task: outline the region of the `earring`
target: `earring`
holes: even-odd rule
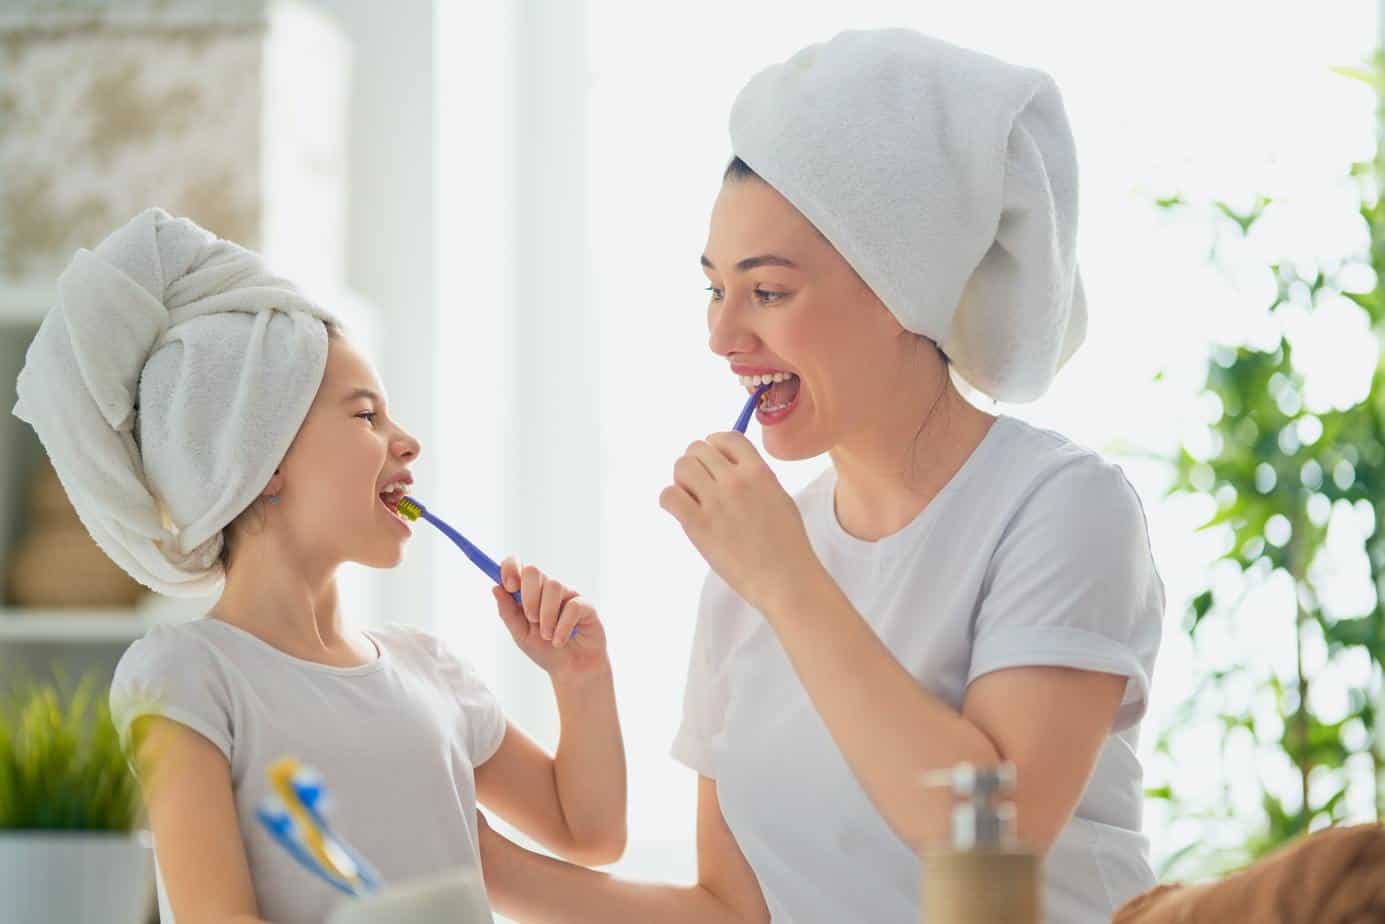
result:
[[[274,505],[278,505],[280,502],[280,497],[277,495],[272,495],[268,497],[269,504]]]

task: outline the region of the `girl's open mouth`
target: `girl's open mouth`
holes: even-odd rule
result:
[[[396,482],[389,485],[378,494],[379,501],[391,515],[396,520],[407,527],[407,521],[398,512],[398,505],[407,495],[407,485],[402,482]]]

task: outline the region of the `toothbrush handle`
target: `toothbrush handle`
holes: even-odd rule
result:
[[[500,569],[496,562],[443,521],[424,509],[421,515],[452,540],[476,566],[485,573],[497,584],[503,586]],[[522,602],[520,593],[518,591],[510,593],[517,604]]]
[[[733,427],[734,431],[745,435],[750,420],[761,397],[768,389],[769,385],[760,385],[747,401],[741,413]]]

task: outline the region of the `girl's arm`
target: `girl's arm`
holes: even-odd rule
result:
[[[550,675],[562,724],[557,754],[550,756],[513,726],[508,726],[498,753],[475,771],[478,800],[552,851],[580,864],[599,865],[614,862],[623,854],[626,841],[626,763],[604,630],[593,606],[573,591],[534,568],[506,559],[501,568],[505,588],[494,588],[498,612],[518,647]],[[520,591],[524,606],[517,605],[508,591]]]
[[[574,862],[594,866],[615,862],[623,854],[626,842],[626,783],[623,746],[616,711],[612,676],[608,665],[604,670],[571,677],[553,677],[562,731],[556,755],[551,756],[512,724],[508,724],[502,744],[494,756],[475,770],[478,801],[554,852]]]
[[[156,855],[168,899],[179,924],[261,924],[234,803],[228,762],[222,752],[203,736],[174,721],[151,715],[137,719],[132,728],[136,765],[154,839]]]
[[[482,824],[481,837],[482,865],[488,893],[496,910],[505,916],[531,924],[613,924],[658,921],[662,924],[767,924],[770,915],[756,878],[722,816],[714,780],[701,777],[698,786],[698,884],[688,886],[642,884],[625,881],[523,850]]]

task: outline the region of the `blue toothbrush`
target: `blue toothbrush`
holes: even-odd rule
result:
[[[456,544],[472,562],[498,585],[503,585],[499,565],[476,546],[445,522],[431,513],[422,503],[411,497],[406,497],[397,504],[398,513],[411,521],[416,521],[420,516],[433,525]],[[510,594],[517,604],[522,604],[521,594],[518,590]]]
[[[768,385],[760,385],[747,401],[739,417],[733,426],[733,430],[744,435],[748,427],[751,418],[762,396],[772,386]]]

